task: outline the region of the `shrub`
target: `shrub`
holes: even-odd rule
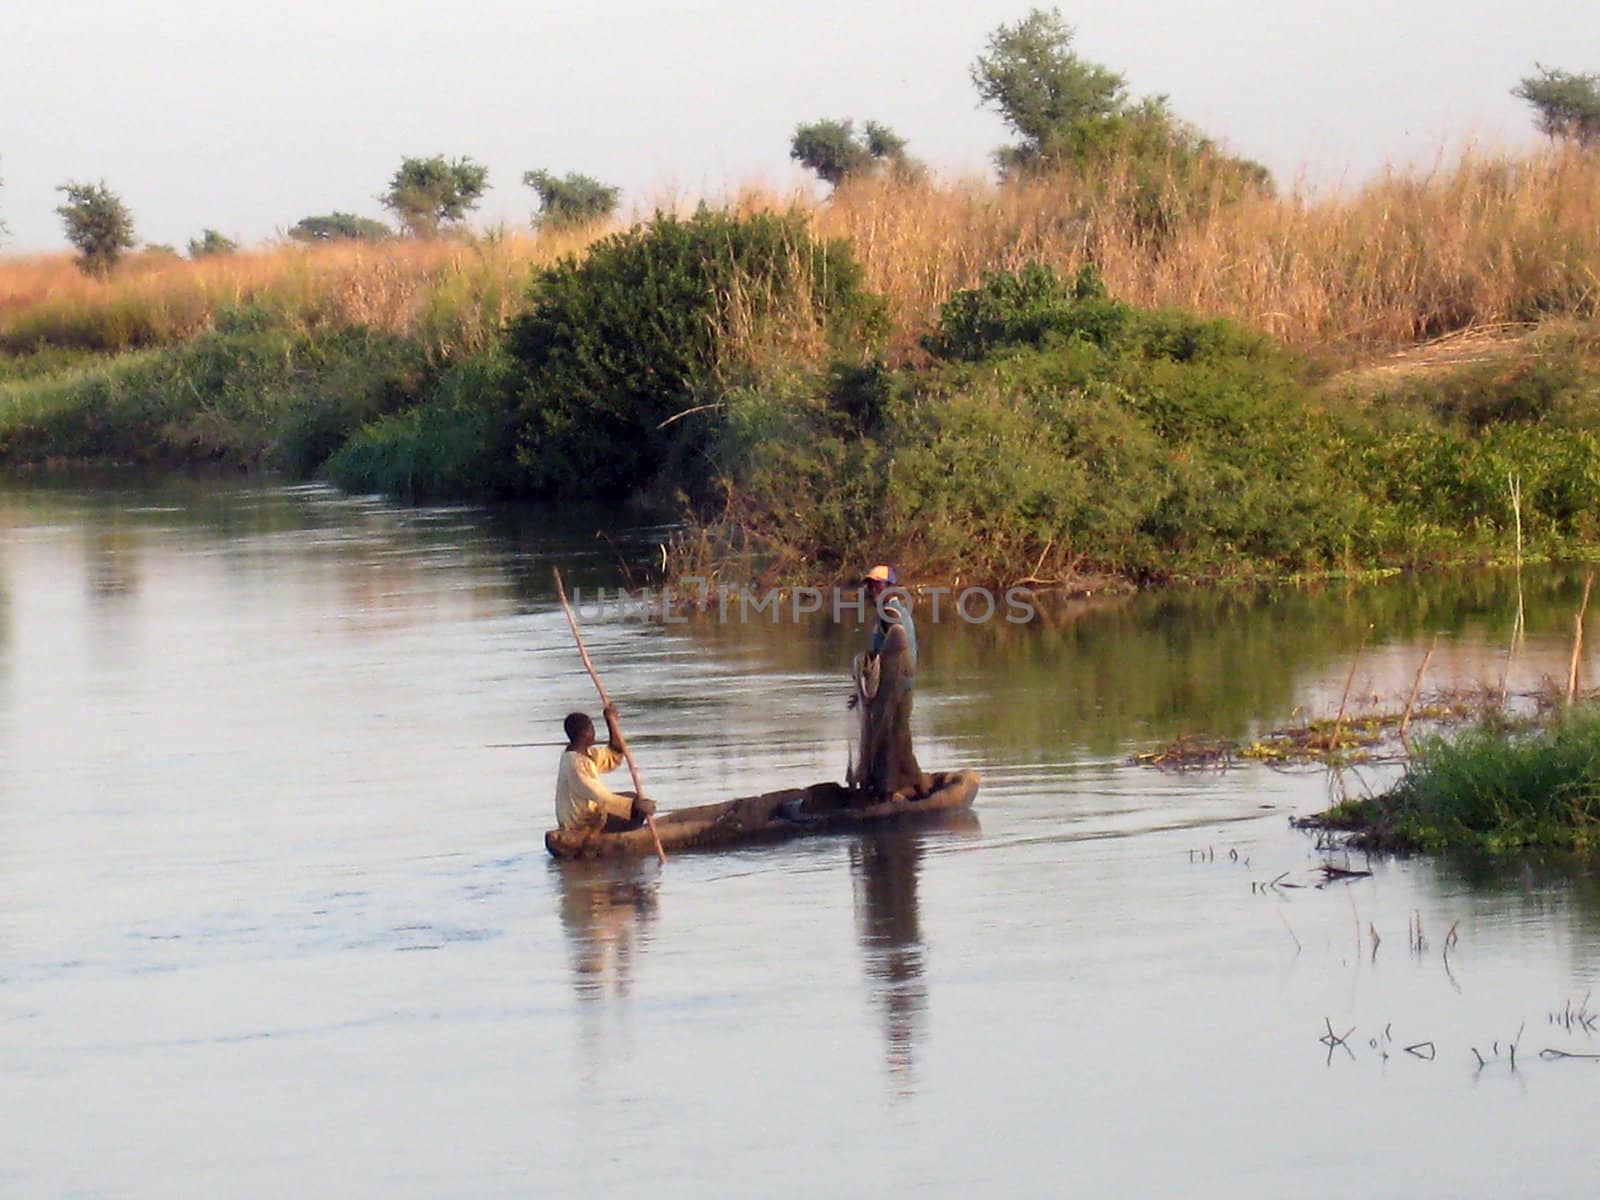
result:
[[[766,547],[777,571],[842,567],[866,540],[912,569],[959,569],[967,578],[1015,579],[1029,567],[1047,579],[1090,567],[1147,576],[1205,572],[1289,571],[1338,563],[1364,516],[1364,502],[1339,473],[1340,432],[1311,399],[1286,356],[1264,349],[1258,338],[1172,314],[1149,314],[1121,305],[1113,322],[1078,322],[1079,306],[1104,315],[1114,303],[1084,283],[1082,300],[1052,301],[1039,272],[1012,287],[1004,279],[988,295],[1022,295],[1017,311],[995,317],[1008,340],[1019,327],[1046,331],[1038,346],[976,334],[975,342],[998,347],[989,358],[892,373],[872,363],[738,393],[715,449],[727,504],[718,514],[741,541]]]
[[[526,311],[510,322],[506,347],[518,373],[518,459],[527,489],[544,494],[619,493],[648,484],[667,461],[672,444],[695,443],[709,422],[680,419],[691,407],[717,403],[714,389],[766,357],[787,350],[783,340],[803,337],[812,353],[873,332],[881,309],[860,288],[861,271],[842,242],[817,242],[799,216],[764,214],[741,217],[702,210],[686,221],[669,215],[595,244],[583,259],[569,259],[535,279]]]
[[[925,350],[941,358],[976,361],[1005,346],[1043,347],[1052,341],[1081,341],[1115,354],[1183,362],[1232,357],[1269,357],[1276,353],[1265,338],[1223,320],[1207,320],[1190,313],[1169,310],[1141,311],[1110,297],[1093,263],[1081,267],[1069,288],[1047,264],[1031,263],[1016,272],[986,272],[979,287],[956,292],[942,307],[937,332],[922,339]]]
[[[347,491],[388,494],[412,500],[505,494],[515,490],[513,428],[504,401],[506,364],[495,356],[482,356],[459,363],[444,374],[430,395],[417,406],[380,418],[359,428],[326,463],[323,474]]]

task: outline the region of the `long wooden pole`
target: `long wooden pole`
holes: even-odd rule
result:
[[[558,567],[554,572],[555,583],[562,606],[584,664],[598,692],[603,708],[611,708],[609,698],[584,644],[575,614],[567,598]],[[624,738],[623,753],[631,774],[636,796],[643,799],[644,793],[638,769],[630,749]],[[664,864],[666,858],[653,817],[649,816],[645,819],[652,836],[659,861]],[[620,734],[620,720],[616,726]]]

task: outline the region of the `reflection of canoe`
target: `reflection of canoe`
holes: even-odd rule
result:
[[[864,803],[862,794],[835,783],[825,783],[674,811],[658,816],[655,823],[663,846],[667,851],[853,830],[923,813],[957,811],[972,805],[981,777],[973,770],[933,774],[934,788],[925,798]],[[649,829],[641,828],[621,833],[600,835],[554,830],[545,835],[546,849],[555,857],[565,859],[611,856],[641,856],[655,853]]]

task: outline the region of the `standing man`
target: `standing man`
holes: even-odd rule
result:
[[[654,813],[654,801],[636,797],[630,792],[616,793],[607,788],[600,778],[600,774],[614,769],[625,761],[623,739],[617,724],[614,706],[609,705],[603,710],[608,728],[609,745],[596,745],[593,722],[586,713],[574,712],[565,717],[564,728],[568,743],[561,757],[556,788],[556,813],[558,825],[562,830],[587,830],[599,833],[614,833],[636,828]]]
[[[898,577],[891,566],[880,564],[868,571],[861,582],[876,614],[869,650],[853,662],[854,693],[849,707],[860,708],[861,726],[859,751],[852,783],[877,800],[914,799],[926,794],[932,782],[920,770],[912,745],[910,726],[913,688],[917,666],[917,641],[909,597],[895,586]]]

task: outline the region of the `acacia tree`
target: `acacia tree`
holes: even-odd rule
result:
[[[288,230],[288,237],[299,242],[314,243],[351,240],[356,241],[380,241],[393,236],[393,230],[383,222],[342,211],[336,211],[330,214],[309,216],[300,220]]]
[[[559,177],[548,171],[540,169],[524,172],[523,183],[535,191],[540,201],[540,211],[533,219],[534,226],[542,229],[559,229],[576,228],[609,218],[616,210],[621,190],[578,172]]]
[[[199,238],[190,239],[187,246],[189,256],[192,260],[204,257],[233,254],[238,250],[238,243],[212,228],[205,228]]]
[[[437,236],[442,227],[458,224],[478,203],[487,187],[487,168],[465,157],[452,160],[436,155],[428,158],[405,157],[380,201],[393,212],[405,230],[414,236],[428,238]]]
[[[1584,148],[1600,145],[1600,73],[1578,74],[1536,64],[1537,74],[1524,77],[1511,93],[1534,107],[1536,123],[1541,132],[1553,140],[1571,141]]]
[[[852,120],[823,119],[797,126],[791,142],[790,156],[832,186],[836,186],[846,178],[870,173],[885,165],[902,178],[920,177],[924,172],[922,165],[906,154],[906,141],[887,126],[875,121],[866,121],[861,132],[857,132]]]
[[[69,182],[55,189],[66,194],[66,201],[55,210],[63,219],[68,240],[79,250],[78,265],[85,273],[103,278],[109,273],[124,252],[136,245],[132,216],[123,201],[102,182],[95,184]]]
[[[1003,175],[1088,157],[1122,141],[1137,118],[1158,121],[1166,115],[1164,99],[1159,97],[1137,104],[1131,100],[1124,77],[1102,65],[1082,58],[1072,50],[1074,31],[1056,10],[1035,9],[1014,25],[1001,25],[989,36],[987,51],[975,60],[969,73],[982,101],[995,108],[1020,141],[995,153]]]

